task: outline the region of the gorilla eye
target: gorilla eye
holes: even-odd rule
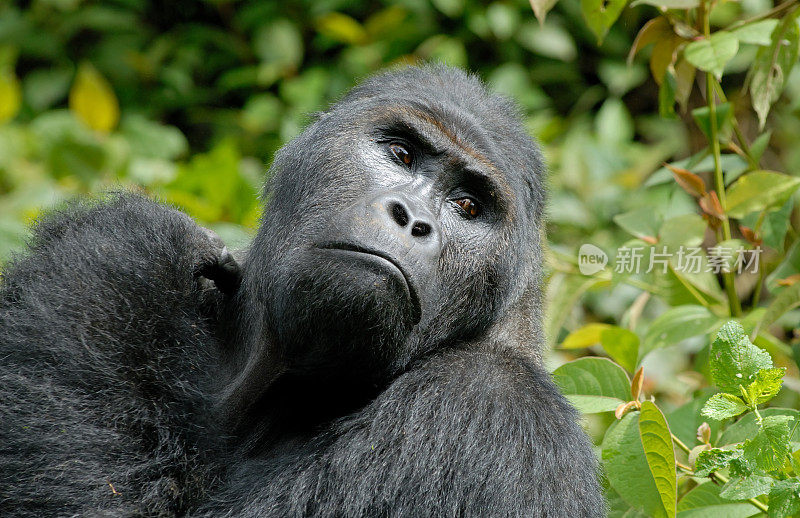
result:
[[[413,159],[412,153],[403,145],[396,143],[392,143],[389,147],[393,155],[400,161],[404,164],[408,166],[412,165]]]
[[[480,207],[476,201],[470,198],[465,197],[453,201],[471,218],[476,218],[480,213]]]

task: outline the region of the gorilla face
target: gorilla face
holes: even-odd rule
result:
[[[264,310],[272,353],[286,359],[291,369],[301,371],[337,368],[379,378],[392,375],[420,354],[446,343],[467,340],[485,333],[535,280],[538,222],[541,204],[540,158],[506,102],[486,92],[477,80],[451,69],[408,69],[372,79],[352,92],[279,153],[273,166],[267,213],[246,266],[259,264],[259,271],[247,275]],[[464,99],[483,99],[484,103],[465,105],[460,89],[471,91]],[[451,91],[436,90],[443,74]]]

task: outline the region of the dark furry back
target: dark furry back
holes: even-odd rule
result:
[[[108,205],[73,205],[39,222],[30,246],[30,254],[13,262],[3,273],[0,302],[0,516],[26,517],[103,515],[152,516],[184,512],[188,500],[194,500],[212,475],[201,458],[210,445],[199,443],[199,438],[219,437],[206,428],[209,388],[203,374],[214,359],[214,340],[205,329],[203,301],[192,273],[196,263],[206,252],[208,238],[187,216],[137,197],[115,196]]]

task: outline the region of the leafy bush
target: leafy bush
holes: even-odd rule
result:
[[[761,167],[772,133],[763,131],[797,60],[800,47],[800,6],[791,1],[748,17],[729,16],[718,31],[710,30],[725,4],[698,0],[647,0],[662,11],[643,25],[630,50],[631,57],[652,43],[649,66],[658,88],[658,107],[661,117],[677,118],[676,105],[685,113],[693,97],[704,102],[681,121],[702,135],[707,145],[691,157],[663,165],[634,190],[631,210],[613,216],[614,222],[633,237],[618,244],[612,272],[605,268],[610,255],[595,244],[585,243],[579,250],[577,260],[556,250],[550,292],[549,332],[554,342],[576,299],[592,290],[635,288],[621,318],[602,307],[603,297],[597,297],[595,311],[602,320],[578,328],[559,341],[563,350],[577,350],[599,345],[612,360],[586,356],[559,366],[553,373],[566,396],[586,414],[614,413],[615,420],[595,419],[613,516],[750,516],[760,511],[776,518],[800,514],[800,411],[786,408],[758,409],[778,395],[786,375],[794,390],[785,400],[797,404],[797,366],[800,361],[800,313],[792,309],[800,304],[800,242],[792,220],[800,178]],[[646,371],[664,372],[651,358],[667,347],[694,358],[694,368],[720,391],[703,387],[703,379],[684,371],[690,386],[680,407],[669,401],[680,390],[665,393],[666,399],[641,400]],[[626,2],[595,3],[587,0],[581,4],[588,25],[601,41]],[[737,84],[736,103],[728,99],[722,82],[730,64],[745,54],[751,114]],[[532,1],[540,19],[553,3]],[[649,306],[658,306],[652,319],[646,314]],[[717,333],[710,348],[704,338]],[[666,414],[658,407],[672,407]]]

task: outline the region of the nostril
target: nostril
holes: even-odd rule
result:
[[[418,221],[412,224],[411,235],[415,237],[423,237],[429,235],[431,232],[431,226],[424,222]]]
[[[391,215],[394,220],[399,226],[404,227],[408,224],[409,220],[409,216],[407,210],[399,203],[393,202],[390,207],[390,211]]]

